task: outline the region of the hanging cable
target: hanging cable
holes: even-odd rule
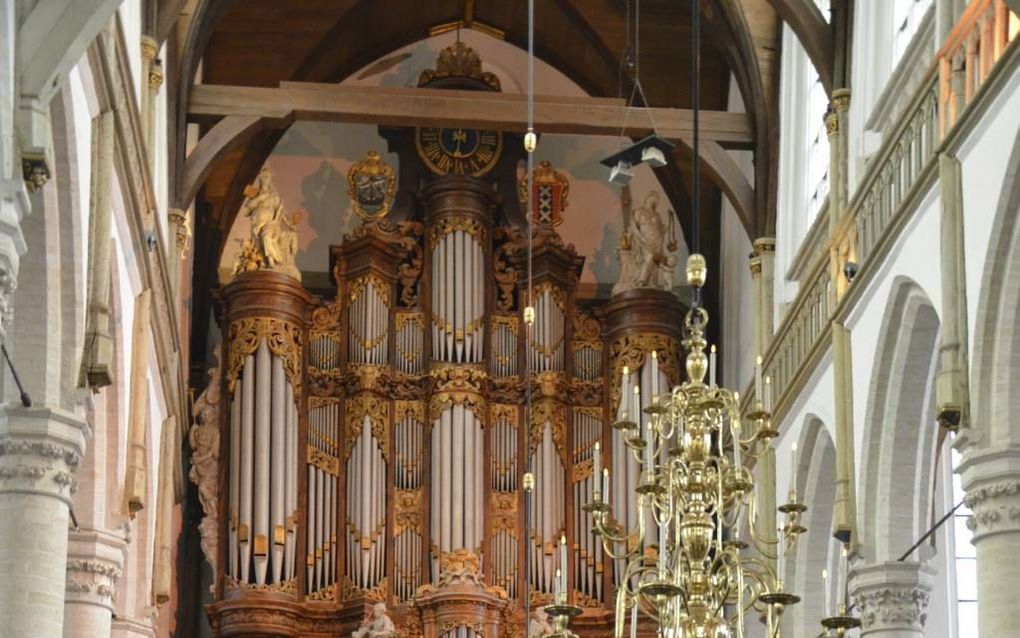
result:
[[[525,350],[530,347],[532,326],[534,322],[534,312],[532,282],[533,186],[533,157],[537,144],[534,127],[534,0],[528,0],[527,132],[525,136],[524,145],[527,155],[527,163],[525,179],[526,189],[525,201],[526,209],[527,257],[527,284],[526,307],[524,311],[524,328]],[[532,415],[531,358],[527,355],[523,374],[525,387],[525,417],[524,476],[521,484],[524,491],[525,524],[524,529],[524,576],[523,599],[525,616],[524,623],[524,637],[530,638],[531,598],[531,550],[530,533],[532,525],[531,516],[532,491],[535,485],[531,469],[530,446],[527,439],[530,435],[530,423]]]
[[[698,0],[691,0],[692,41],[691,70],[691,84],[693,119],[692,172],[692,225],[692,236],[690,240],[691,253],[700,253],[700,159],[699,146],[700,142],[699,123],[700,97],[700,15]],[[697,307],[701,305],[701,287],[694,287],[693,305]]]

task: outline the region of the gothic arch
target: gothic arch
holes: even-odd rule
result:
[[[836,556],[831,550],[836,544],[832,537],[833,509],[835,498],[835,447],[828,429],[819,417],[813,414],[807,414],[798,442],[797,490],[799,499],[809,507],[802,521],[807,530],[800,538],[792,560],[793,572],[789,577],[794,590],[805,594],[803,601],[792,609],[795,636],[815,636],[817,632],[817,621],[824,613],[824,593],[817,588],[823,569],[827,569],[833,577],[830,583],[835,581]]]
[[[34,213],[23,220],[22,226],[28,253],[34,257],[21,261],[14,305],[16,312],[8,345],[22,381],[36,405],[56,406],[69,410],[75,408],[78,367],[84,336],[84,270],[78,267],[88,260],[83,250],[84,214],[80,209],[77,144],[71,95],[65,84],[50,103],[54,161],[53,178],[38,192],[32,195]],[[8,396],[16,396],[16,391],[12,383],[5,385]]]
[[[972,427],[983,430],[987,437],[981,445],[1006,444],[1020,439],[1020,427],[1014,418],[1020,406],[1020,131],[1013,145],[985,259],[977,309],[971,384]]]
[[[868,561],[896,560],[923,534],[929,521],[930,491],[937,428],[934,416],[934,378],[940,321],[932,302],[916,282],[901,276],[894,280],[877,345],[865,416],[860,475],[863,479],[861,513],[863,552]]]

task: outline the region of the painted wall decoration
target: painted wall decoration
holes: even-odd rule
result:
[[[399,175],[400,167],[396,154],[387,152],[387,144],[373,125],[302,122],[290,127],[267,160],[287,212],[303,212],[296,263],[303,273],[325,273],[328,269],[328,249],[361,223],[348,192],[347,176],[352,166],[373,151]],[[616,252],[625,223],[619,188],[606,182],[606,170],[598,161],[620,149],[620,141],[614,137],[542,135],[535,161],[547,160],[570,181],[570,203],[558,232],[586,259],[580,283],[599,286],[599,295],[607,295],[621,272]],[[409,45],[369,65],[343,82],[349,86],[414,87],[422,70],[434,66],[437,53],[456,39],[455,33],[446,33]],[[526,84],[527,52],[494,37],[470,30],[461,30],[460,38],[479,53],[485,69],[498,77],[504,93],[522,93]],[[535,66],[535,90],[538,95],[585,96],[584,91],[559,71],[538,59]],[[220,263],[221,282],[230,279],[235,258],[243,240],[250,235],[247,218],[237,218]],[[664,190],[647,166],[637,166],[630,188],[632,201],[639,204],[651,190]],[[677,263],[682,265],[687,257],[682,233]]]

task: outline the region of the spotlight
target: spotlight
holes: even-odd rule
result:
[[[647,163],[654,168],[665,166],[667,161],[667,155],[675,148],[674,144],[656,134],[653,134],[599,162],[611,169],[609,181],[615,184],[626,184],[632,175],[629,169],[633,166],[642,163]]]
[[[622,186],[628,184],[633,175],[630,164],[622,160],[620,160],[616,165],[611,168],[609,180],[610,183]]]
[[[856,275],[858,271],[859,267],[857,263],[853,261],[848,261],[844,265],[843,269],[843,273],[846,277],[848,281],[852,281]]]

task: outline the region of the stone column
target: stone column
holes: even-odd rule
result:
[[[116,591],[116,582],[121,575],[125,556],[126,542],[121,535],[102,530],[90,529],[70,532],[67,558],[64,626],[63,637],[68,638],[110,637]]]
[[[0,409],[0,540],[0,624],[5,635],[14,638],[59,638],[63,631],[64,598],[67,581],[66,570],[70,497],[75,482],[73,475],[82,458],[89,429],[84,419],[74,414],[54,408],[27,408],[9,406]]]
[[[10,326],[13,316],[14,295],[16,287],[20,261],[20,256],[26,251],[26,243],[20,227],[21,220],[32,211],[26,182],[19,179],[4,180],[0,175],[0,342],[6,341],[6,333]]]
[[[1006,636],[1015,635],[1017,624],[1017,604],[1016,585],[1020,580],[1020,561],[1016,560],[1020,553],[1020,447],[1015,444],[966,452],[958,471],[962,474],[962,484],[966,494],[965,503],[973,511],[967,526],[974,532],[972,541],[976,549],[979,629],[982,636]]]
[[[860,637],[873,636],[884,638],[923,638],[927,609],[935,575],[934,570],[917,563],[892,561],[854,567],[850,576],[850,589],[852,598],[859,611],[862,623]]]

